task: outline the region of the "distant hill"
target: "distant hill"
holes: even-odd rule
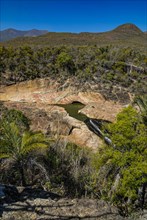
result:
[[[128,33],[132,33],[136,35],[137,34],[138,35],[143,33],[136,25],[132,24],[128,24],[130,23],[121,25],[114,29],[114,31],[119,32]]]
[[[143,50],[144,52],[147,45],[147,35],[139,29],[136,25],[132,24],[123,24],[111,31],[100,33],[87,33],[89,32],[76,34],[77,33],[65,33],[49,32],[43,35],[34,38],[32,37],[20,37],[6,42],[0,43],[5,46],[10,46],[18,47],[24,44],[29,46],[38,47],[45,47],[52,46],[67,45],[71,46],[96,45],[101,46],[110,45],[116,45],[124,47],[129,46],[133,48],[137,48]]]
[[[14,38],[21,37],[34,37],[42,35],[48,33],[48,31],[46,30],[40,30],[34,29],[26,31],[23,31],[10,28],[11,29],[5,29],[7,30],[0,31],[0,40],[1,42],[10,40]]]

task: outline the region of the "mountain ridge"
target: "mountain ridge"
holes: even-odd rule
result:
[[[39,36],[35,37],[29,37],[31,36],[24,37],[20,37],[12,39],[8,41],[2,42],[0,44],[3,46],[10,46],[19,47],[23,45],[24,44],[28,46],[39,47],[57,46],[62,45],[72,46],[93,45],[104,46],[109,45],[113,45],[125,47],[129,46],[133,48],[137,48],[142,50],[143,52],[147,46],[147,42],[146,33],[139,29],[136,25],[128,23],[119,26],[112,30],[105,32],[89,33],[91,32],[72,33],[68,32],[48,32]]]
[[[34,29],[28,30],[22,31],[24,30],[18,30],[13,28],[10,28],[6,29],[2,31],[0,31],[0,42],[6,41],[19,37],[33,37],[40,36],[40,35],[48,33],[48,31],[46,30],[42,30]]]

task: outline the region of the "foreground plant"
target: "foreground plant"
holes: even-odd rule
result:
[[[145,191],[147,187],[147,128],[145,124],[143,124],[139,114],[132,107],[128,107],[123,110],[117,117],[117,122],[108,125],[109,135],[112,141],[113,146],[106,146],[99,152],[94,161],[94,166],[98,169],[97,188],[97,192],[104,198],[116,204],[126,214],[131,209],[135,207],[139,207],[143,208],[146,206]]]
[[[35,152],[36,150],[45,149],[48,147],[49,143],[46,137],[40,132],[33,132],[29,130],[22,131],[22,129],[17,125],[15,121],[10,122],[10,124],[8,120],[1,120],[0,133],[0,157],[1,161],[3,161],[7,159],[7,163],[8,165],[8,160],[12,167],[12,164],[17,164],[16,168],[19,172],[21,179],[21,183],[22,185],[26,185],[26,181],[25,172],[26,166],[29,161],[29,158],[35,157]],[[30,156],[31,153],[31,157]]]

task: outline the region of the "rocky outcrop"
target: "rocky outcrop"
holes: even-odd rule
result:
[[[91,103],[88,103],[83,109],[79,110],[79,113],[82,113],[86,115],[87,117],[96,119],[100,119],[112,122],[116,119],[116,115],[122,110],[122,105],[121,105],[118,103],[112,102],[114,101],[99,100],[99,101]]]
[[[123,106],[119,103],[114,103],[116,102],[106,100],[100,93],[89,91],[84,92],[76,89],[75,87],[65,86],[63,84],[62,88],[58,82],[50,79],[38,79],[30,81],[24,82],[15,85],[4,87],[0,89],[0,100],[5,101],[5,105],[9,108],[13,108],[21,110],[31,121],[31,129],[35,131],[36,130],[40,130],[47,134],[51,134],[57,137],[61,137],[65,139],[65,141],[70,141],[82,146],[89,146],[95,149],[96,148],[101,146],[102,142],[100,138],[90,131],[84,123],[75,119],[70,117],[63,107],[57,106],[55,105],[60,104],[67,104],[75,102],[79,102],[84,104],[85,106],[80,112],[91,118],[107,120],[108,121],[114,121],[118,112],[120,112]]]
[[[91,199],[87,198],[83,199],[78,199],[62,198],[58,195],[46,191],[40,188],[33,188],[29,187],[27,188],[23,188],[17,196],[17,200],[15,201],[10,198],[10,202],[3,202],[1,206],[1,215],[3,220],[8,220],[12,219],[17,220],[22,219],[20,220],[49,219],[59,219],[57,220],[66,219],[100,219],[102,220],[107,218],[109,220],[119,220],[123,219],[119,214],[118,209],[105,202],[101,200]]]
[[[115,118],[118,112],[122,109],[122,105],[120,103],[112,101],[106,101],[105,99],[100,93],[94,92],[89,91],[85,92],[80,91],[73,87],[68,87],[60,90],[60,84],[57,82],[52,80],[46,79],[36,79],[38,80],[27,81],[29,82],[24,82],[14,85],[1,88],[0,93],[0,100],[5,101],[22,102],[42,104],[49,104],[53,105],[58,104],[67,104],[75,102],[79,102],[85,104],[86,106],[85,108],[81,110],[81,112],[92,118],[100,118],[106,120],[111,121],[115,120]]]
[[[49,219],[63,220],[70,219],[86,219],[84,220],[90,219],[94,219],[94,220],[98,219],[105,220],[105,219],[110,220],[123,220],[124,218],[120,216],[117,209],[113,207],[112,207],[103,201],[99,201],[90,199],[68,199],[66,198],[57,200],[45,199],[41,199],[37,198],[33,200],[28,199],[24,202],[19,201],[10,205],[5,205],[3,215],[3,220],[8,220],[12,219],[17,220],[29,220],[40,219],[44,220]]]
[[[77,101],[82,103],[85,104],[96,102],[100,100],[105,100],[101,94],[89,91],[90,92],[81,92],[74,87],[69,87],[60,89],[60,85],[59,83],[52,80],[46,79],[37,79],[35,80],[31,80],[26,82],[22,82],[14,85],[4,87],[0,89],[0,100],[5,101],[15,101],[19,102],[23,101],[28,102],[46,103],[49,104],[68,104]]]
[[[30,126],[31,130],[36,131],[40,130],[44,133],[52,136],[57,139],[61,138],[62,139],[66,142],[71,142],[81,146],[85,146],[90,147],[93,149],[96,149],[102,146],[102,141],[98,136],[88,129],[84,122],[82,122],[69,116],[67,112],[62,107],[37,103],[30,103],[28,106],[28,103],[16,102],[7,102],[6,101],[5,106],[10,109],[15,109],[20,110],[29,118],[31,123]]]
[[[73,219],[77,220],[81,219],[86,220],[90,219],[97,220],[95,219],[106,220],[147,220],[147,209],[140,211],[138,209],[136,213],[132,213],[132,217],[122,217],[120,214],[119,209],[115,207],[108,202],[101,200],[88,198],[71,198],[63,197],[55,193],[46,190],[41,187],[32,186],[24,187],[18,186],[18,187],[11,185],[4,185],[0,184],[0,192],[3,191],[0,195],[0,219],[7,220],[36,220],[59,219],[57,220],[65,219],[63,220],[69,219]]]
[[[60,195],[47,191],[41,187],[18,187],[5,185],[1,185],[5,190],[5,196],[2,200],[0,197],[0,216],[2,220],[40,220],[53,219],[60,220],[65,219],[63,220],[69,219],[80,220],[78,219],[89,220],[91,219],[96,220],[98,219],[103,220],[146,220],[147,214],[146,210],[137,212],[132,214],[132,217],[123,217],[119,214],[119,210],[115,207],[109,203],[102,200],[88,198],[73,198],[61,197]]]

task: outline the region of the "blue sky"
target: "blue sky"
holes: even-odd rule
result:
[[[138,27],[144,31],[147,30],[147,0],[0,0],[1,12],[0,22],[0,26],[1,30],[8,28],[13,28],[23,30],[34,29],[32,28],[41,29],[45,29],[49,31],[56,32],[101,32],[105,31],[110,30],[121,24],[128,23],[135,23]]]

